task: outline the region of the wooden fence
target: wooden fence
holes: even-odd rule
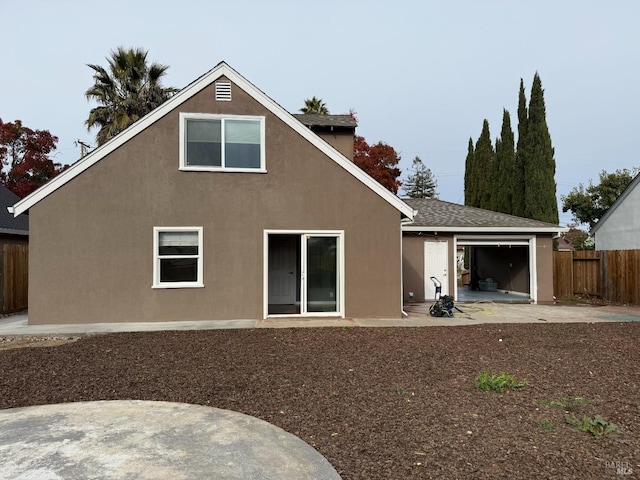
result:
[[[596,296],[610,302],[626,304],[640,304],[640,250],[613,250],[605,251],[554,252],[554,295],[560,300],[578,295]]]
[[[28,309],[28,245],[3,244],[2,285],[2,313],[11,313]]]

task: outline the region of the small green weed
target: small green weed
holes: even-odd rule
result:
[[[330,394],[331,397],[338,397],[340,395],[338,391],[331,391]]]
[[[570,297],[566,297],[562,299],[563,302],[568,303],[577,303],[581,300],[579,297],[575,297],[571,296]]]
[[[401,386],[399,386],[395,388],[395,390],[396,394],[400,396],[407,402],[411,402],[411,397],[416,395],[415,394],[415,393],[409,390],[408,390]]]
[[[566,417],[566,422],[577,429],[583,431],[591,433],[593,436],[598,437],[608,434],[613,433],[617,431],[617,426],[614,424],[605,420],[599,414],[592,418],[585,415],[580,419],[572,415]]]
[[[497,374],[489,370],[479,373],[475,383],[476,387],[484,391],[489,391],[491,390],[501,392],[508,390],[522,389],[529,383],[525,380],[520,381],[516,379],[514,375],[508,374],[504,372]]]
[[[549,431],[554,430],[555,426],[554,425],[551,421],[547,420],[543,420],[536,422],[541,429],[544,430]]]
[[[582,405],[587,405],[593,403],[593,400],[588,399],[584,397],[580,397],[566,396],[568,397],[563,397],[561,400],[565,402],[572,403],[576,403]]]
[[[565,396],[560,399],[562,400],[536,400],[534,403],[549,407],[554,407],[570,411],[578,411],[580,408],[580,406],[584,406],[593,403],[593,401],[584,397]]]
[[[395,390],[398,395],[403,396],[407,396],[410,392],[403,387],[400,386],[395,388]]]

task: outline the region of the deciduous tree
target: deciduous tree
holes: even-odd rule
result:
[[[568,195],[561,196],[562,206],[563,212],[570,211],[575,221],[581,224],[588,224],[590,228],[593,228],[597,222],[611,206],[632,181],[634,176],[638,173],[638,168],[632,170],[624,169],[619,169],[612,173],[608,173],[603,170],[599,176],[599,183],[595,185],[590,179],[587,187],[580,183],[578,187],[574,187]]]
[[[395,194],[402,182],[398,179],[402,171],[397,167],[401,157],[397,153],[394,148],[382,142],[379,142],[370,146],[362,136],[355,136],[354,141],[354,163],[386,188]]]
[[[94,85],[85,92],[86,100],[98,102],[98,106],[92,109],[85,123],[89,131],[95,127],[99,128],[96,138],[98,145],[101,145],[121,132],[170,98],[178,89],[171,87],[163,87],[161,80],[168,70],[169,66],[156,63],[148,64],[147,60],[148,52],[140,48],[134,49],[126,49],[119,47],[107,58],[108,68],[92,64],[87,65],[94,71]]]
[[[409,198],[437,198],[437,183],[430,169],[426,167],[421,159],[417,156],[413,159],[411,173],[403,183],[403,188]]]
[[[51,159],[50,154],[56,147],[58,138],[46,130],[33,130],[22,125],[21,120],[5,123],[0,118],[0,159],[2,163],[2,169],[0,176],[2,183],[10,190],[20,197],[24,197],[32,192],[62,171],[63,167]]]
[[[592,250],[596,247],[594,243],[587,232],[581,229],[575,224],[570,224],[572,225],[568,225],[569,231],[562,234],[562,237],[571,245],[577,250]]]

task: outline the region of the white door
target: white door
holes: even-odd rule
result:
[[[442,285],[442,295],[446,295],[449,293],[448,262],[448,243],[445,241],[425,241],[425,248],[424,252],[425,264],[424,272],[425,288],[425,301],[429,301],[434,299],[436,295],[435,290],[435,286],[430,277],[436,277]]]

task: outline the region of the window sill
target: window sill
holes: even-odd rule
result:
[[[194,172],[207,172],[230,173],[249,173],[266,174],[268,170],[264,169],[244,168],[222,168],[200,167],[179,167],[179,171]]]
[[[198,283],[167,283],[165,284],[158,284],[152,285],[152,289],[172,289],[193,288],[204,288],[204,284]]]

